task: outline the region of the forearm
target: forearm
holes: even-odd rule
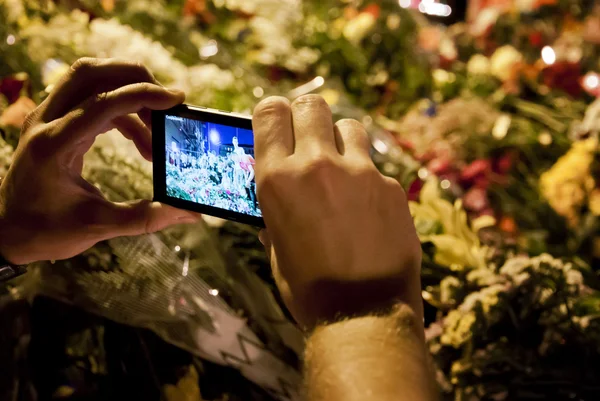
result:
[[[316,328],[310,337],[307,344],[305,369],[307,401],[363,401],[367,400],[388,401],[428,401],[438,399],[422,336],[423,325],[410,308],[405,305],[394,307],[393,312],[382,316],[371,316],[355,318]]]

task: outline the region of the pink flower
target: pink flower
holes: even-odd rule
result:
[[[479,159],[474,161],[461,171],[461,178],[463,181],[472,182],[477,178],[481,176],[487,176],[491,170],[491,164],[489,160]]]
[[[487,196],[487,192],[483,188],[473,187],[466,193],[463,199],[464,204],[466,209],[472,211],[477,212],[481,212],[489,208],[489,200]]]
[[[431,160],[427,165],[427,169],[432,173],[436,175],[440,175],[446,173],[450,168],[451,164],[449,159],[445,158],[438,158]]]

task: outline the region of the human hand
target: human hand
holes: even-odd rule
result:
[[[109,202],[97,188],[82,178],[83,158],[98,135],[114,128],[133,141],[145,159],[151,160],[150,109],[167,109],[184,101],[184,94],[179,91],[171,91],[161,86],[147,69],[137,64],[112,60],[82,59],[75,63],[70,70],[44,102],[29,115],[23,127],[20,140],[11,166],[0,187],[0,254],[14,264],[24,264],[40,260],[58,260],[75,256],[100,241],[119,236],[131,236],[157,231],[173,224],[195,222],[198,218],[195,214],[146,200],[118,203]]]
[[[37,107],[34,101],[27,97],[20,97],[18,100],[6,108],[6,109],[0,117],[0,125],[12,126],[20,129],[25,121],[27,115]]]
[[[301,325],[311,327],[318,323],[341,317],[373,312],[399,301],[409,305],[417,317],[422,317],[420,278],[421,247],[410,214],[405,193],[397,181],[380,174],[369,157],[370,142],[364,127],[355,120],[342,120],[334,125],[329,107],[321,97],[311,95],[298,98],[291,106],[285,98],[267,98],[256,107],[253,119],[256,159],[256,177],[259,201],[268,232],[261,232],[261,240],[269,252],[275,280],[290,311]]]

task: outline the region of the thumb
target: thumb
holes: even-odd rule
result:
[[[197,223],[201,218],[199,214],[179,209],[157,202],[153,202],[146,200],[137,200],[139,201],[116,203],[111,203],[106,218],[107,228],[106,239],[122,236],[133,236],[156,232],[166,228],[172,225]]]
[[[265,229],[264,229],[259,232],[259,237],[258,235],[259,240],[263,246],[264,246],[267,257],[269,261],[272,261],[272,244],[267,230]]]
[[[266,248],[270,248],[271,246],[271,241],[267,230],[265,229],[264,229],[259,232],[259,237],[258,235],[259,240],[264,247]]]

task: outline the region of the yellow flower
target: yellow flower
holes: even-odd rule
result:
[[[375,25],[376,19],[374,15],[370,13],[366,12],[362,12],[356,17],[349,21],[345,26],[343,32],[344,37],[349,41],[354,44],[359,44],[362,40],[373,27]]]
[[[455,348],[459,348],[464,343],[471,339],[472,335],[472,328],[476,321],[476,317],[475,312],[471,311],[464,313],[458,310],[451,310],[444,321],[445,330],[440,339],[440,342],[444,345],[449,345]]]
[[[509,80],[513,67],[522,60],[522,56],[520,52],[510,45],[506,45],[497,49],[491,57],[490,60],[490,70],[492,75],[503,81]]]
[[[598,196],[593,194],[595,186],[595,182],[589,169],[593,161],[598,144],[597,139],[591,138],[584,141],[575,142],[569,151],[554,164],[551,169],[541,175],[540,180],[540,189],[542,194],[557,213],[566,218],[572,227],[578,224],[580,211],[586,200],[590,196],[590,209],[593,205],[594,210],[598,211]]]
[[[410,202],[409,205],[421,242],[431,242],[436,247],[434,259],[436,263],[447,266],[454,270],[462,270],[467,266],[472,268],[485,267],[487,248],[481,245],[477,233],[479,229],[496,224],[492,217],[486,216],[476,220],[469,226],[466,213],[462,207],[462,203],[459,199],[453,204],[441,197],[437,178],[431,178],[425,184],[420,194],[420,202]],[[434,227],[439,227],[441,232],[433,232]]]
[[[467,64],[467,70],[469,74],[474,75],[485,75],[489,74],[490,70],[490,60],[485,56],[480,54],[476,54],[470,58]]]
[[[589,198],[589,208],[592,213],[597,216],[600,216],[600,189],[595,189],[590,193]]]

